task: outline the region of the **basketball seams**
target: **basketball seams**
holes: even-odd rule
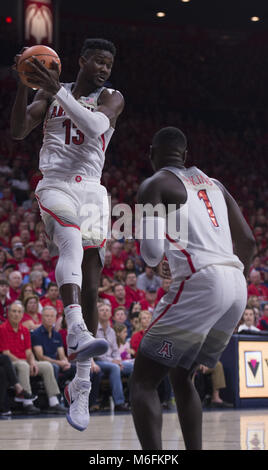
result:
[[[24,60],[28,60],[32,58],[30,57],[36,57],[41,56],[52,57],[56,59],[60,60],[58,56],[57,55],[49,54],[32,54],[34,55],[25,58],[18,63],[18,67],[24,62],[26,61]]]

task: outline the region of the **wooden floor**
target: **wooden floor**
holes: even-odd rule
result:
[[[67,422],[65,417],[21,418],[0,419],[0,450],[140,450],[133,424],[131,414],[104,414],[99,413],[91,416],[90,424],[87,430],[83,432],[75,431]],[[203,450],[268,450],[268,409],[258,409],[256,410],[242,410],[204,411],[203,422]],[[166,412],[163,416],[163,450],[183,450],[184,447],[176,413]]]

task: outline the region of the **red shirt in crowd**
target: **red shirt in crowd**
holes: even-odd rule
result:
[[[55,308],[57,312],[57,318],[63,314],[64,310],[63,302],[59,299],[56,300],[56,304],[53,304],[50,298],[46,297],[43,297],[40,301],[40,302],[42,306],[43,307],[47,306],[51,306]]]
[[[257,286],[254,284],[250,284],[248,287],[248,296],[257,296],[259,299],[260,300],[268,301],[268,288],[263,284],[261,284]]]
[[[1,325],[0,326],[0,351],[9,350],[11,354],[12,354],[19,359],[26,359],[26,350],[31,348],[31,341],[30,334],[29,330],[20,323],[17,333],[13,328],[8,320]]]
[[[114,271],[124,270],[125,268],[124,261],[124,257],[122,256],[118,257],[114,255],[112,255],[111,269]]]
[[[111,266],[110,268],[104,266],[102,272],[102,276],[107,276],[112,279],[113,279],[114,275],[114,270]]]
[[[146,330],[141,330],[133,334],[131,338],[130,343],[131,348],[135,351],[136,354],[134,355],[136,356],[138,349],[140,343],[144,335],[145,331]]]
[[[20,294],[21,290],[22,289],[18,289],[18,291],[15,291],[10,285],[9,290],[9,291],[7,295],[8,295],[8,299],[12,302],[16,301],[18,298]]]
[[[129,308],[132,302],[133,301],[126,296],[125,299],[125,303],[121,304],[119,304],[114,295],[113,295],[102,293],[101,292],[99,296],[102,298],[108,299],[110,301],[112,310],[112,316],[115,309],[116,308],[120,306],[122,306],[126,308],[127,309]]]
[[[134,302],[138,302],[145,299],[145,292],[142,290],[141,289],[137,289],[135,290],[128,286],[125,286],[126,297],[131,303]]]
[[[37,325],[41,325],[42,323],[42,315],[39,313],[37,313],[37,317],[38,319],[37,321],[30,315],[26,313],[25,312],[22,319],[22,323],[23,323],[30,320],[35,324]]]

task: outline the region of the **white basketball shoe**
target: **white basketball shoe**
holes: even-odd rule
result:
[[[80,431],[84,431],[87,427],[89,423],[90,418],[89,411],[89,395],[91,387],[91,383],[85,380],[77,378],[75,378],[65,387],[64,392],[65,397],[69,405],[69,410],[66,416],[67,420],[71,426]]]
[[[107,352],[108,348],[108,343],[105,339],[101,338],[95,338],[88,330],[84,322],[72,325],[68,332],[67,336],[68,356],[69,361],[84,361],[94,356],[99,356]]]

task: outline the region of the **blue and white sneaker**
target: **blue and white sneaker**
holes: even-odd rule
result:
[[[90,381],[86,381],[78,378],[75,378],[65,387],[64,392],[65,397],[69,405],[69,410],[66,416],[68,422],[71,426],[80,431],[84,431],[87,427],[89,423],[90,418],[89,411],[89,395],[91,387]]]
[[[81,322],[72,326],[68,332],[67,337],[68,355],[68,359],[70,362],[79,361],[85,361],[92,357],[101,355],[107,352],[108,348],[108,343],[105,339],[101,338],[95,338],[88,330],[84,322]]]

